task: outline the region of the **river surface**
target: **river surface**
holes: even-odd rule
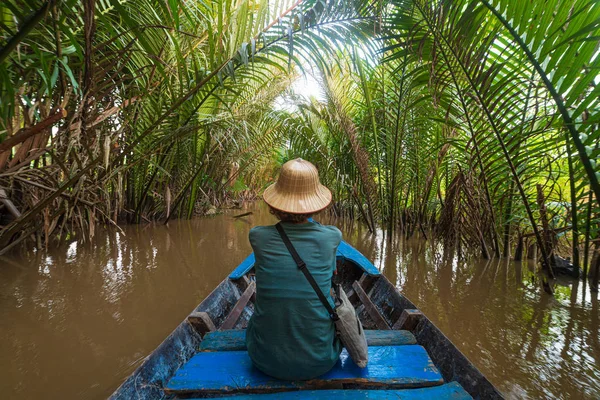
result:
[[[168,227],[160,224],[123,226],[122,231],[97,229],[96,237],[89,243],[74,242],[46,252],[31,251],[0,258],[0,391],[2,399],[102,399],[107,397],[141,362],[251,250],[247,238],[250,227],[276,222],[264,207],[251,204],[241,210],[231,210],[217,216],[170,222]],[[533,265],[502,260],[460,260],[444,253],[442,245],[418,239],[385,238],[383,231],[372,236],[361,224],[321,217],[316,220],[337,225],[342,230],[345,239],[372,260],[398,289],[418,306],[508,398],[521,399],[555,398],[568,399],[600,399],[599,297],[579,284],[558,287],[554,298],[542,294],[532,272]],[[231,216],[253,210],[253,215],[238,219]]]

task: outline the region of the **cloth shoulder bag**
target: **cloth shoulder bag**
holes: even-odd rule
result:
[[[366,339],[362,325],[354,308],[340,285],[336,285],[336,297],[335,301],[336,307],[333,309],[325,296],[293,246],[282,225],[279,223],[275,226],[283,241],[298,267],[303,273],[308,281],[327,310],[335,325],[337,334],[348,353],[357,366],[364,369],[368,362],[368,348]]]

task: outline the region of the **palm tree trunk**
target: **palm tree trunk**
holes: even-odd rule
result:
[[[571,203],[572,237],[572,245],[573,265],[578,269],[580,264],[579,243],[579,236],[577,208],[578,207],[577,200],[577,196],[575,184],[575,176],[573,164],[573,160],[571,154],[571,148],[567,132],[565,130],[566,138],[566,147],[568,160],[570,192]]]

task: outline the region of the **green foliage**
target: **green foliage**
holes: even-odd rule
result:
[[[571,225],[572,249],[598,236],[600,111],[598,82],[600,5],[594,0],[538,1],[519,2],[499,0],[286,1],[246,0],[242,1],[66,0],[58,2],[8,0],[0,4],[0,47],[7,57],[0,64],[0,136],[5,139],[46,119],[59,107],[70,113],[59,125],[0,155],[0,185],[18,196],[22,217],[2,227],[0,246],[5,248],[37,231],[47,239],[75,230],[92,236],[96,219],[107,223],[192,215],[199,209],[249,191],[257,193],[271,181],[274,171],[285,160],[300,156],[314,162],[335,196],[335,212],[365,219],[373,230],[377,224],[410,235],[427,227],[454,244],[480,247],[483,256],[500,255],[516,236],[535,234],[540,247],[545,245],[537,187],[542,184],[543,202],[561,204],[548,212],[557,229]],[[316,71],[324,86],[325,101],[297,99],[286,90],[298,72]],[[273,110],[273,101],[284,95],[296,108],[292,110]],[[554,249],[544,248],[547,259]]]

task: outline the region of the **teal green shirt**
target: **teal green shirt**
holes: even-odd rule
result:
[[[337,362],[342,347],[335,335],[334,325],[322,303],[304,275],[298,268],[274,226],[258,226],[250,230],[249,239],[255,255],[256,293],[255,309],[247,327],[246,342],[249,355],[256,367],[268,375],[281,379],[292,380],[312,379],[329,371]],[[330,295],[331,281],[336,261],[336,251],[342,237],[341,232],[335,227],[310,222],[303,224],[282,223],[289,238],[323,292],[333,302]]]

